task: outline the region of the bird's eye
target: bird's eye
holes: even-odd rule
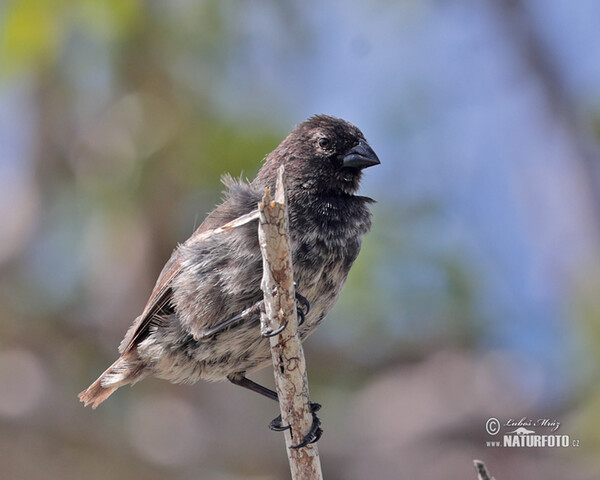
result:
[[[326,149],[330,146],[330,141],[329,139],[325,137],[321,137],[320,139],[319,137],[318,143],[321,148]]]

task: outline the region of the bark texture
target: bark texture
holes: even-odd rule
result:
[[[287,204],[283,165],[278,171],[276,190],[273,198],[268,188],[259,206],[259,239],[263,260],[263,277],[261,285],[264,294],[265,312],[261,317],[261,333],[265,335],[275,331],[288,324],[280,333],[270,338],[276,386],[281,412],[282,424],[292,426],[285,433],[286,444],[292,479],[323,479],[317,445],[313,443],[298,449],[291,448],[300,443],[312,426],[312,414],[309,407],[309,394],[304,354],[297,328],[298,324],[289,235]]]

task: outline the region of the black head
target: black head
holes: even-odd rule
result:
[[[266,180],[284,160],[286,167],[287,184],[296,192],[306,191],[354,194],[358,189],[363,169],[381,163],[358,128],[344,120],[326,115],[316,115],[297,125],[284,141],[267,157],[265,164],[256,181]]]

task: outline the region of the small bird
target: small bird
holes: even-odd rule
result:
[[[150,375],[177,383],[227,380],[277,400],[276,393],[246,378],[246,374],[262,368],[271,363],[269,339],[261,335],[259,326],[263,295],[260,286],[262,275],[262,258],[258,241],[257,220],[208,238],[202,234],[255,210],[267,187],[274,188],[278,166],[285,165],[293,272],[299,299],[300,336],[303,340],[317,327],[335,303],[361,247],[361,238],[371,228],[370,198],[356,195],[364,168],[380,164],[379,159],[357,127],[341,119],[325,115],[316,115],[299,124],[266,158],[255,179],[250,184],[226,175],[223,179],[226,189],[224,201],[213,210],[187,241],[177,247],[163,269],[144,310],[129,329],[119,347],[120,357],[88,388],[79,394],[80,401],[95,408],[121,386],[134,383]]]

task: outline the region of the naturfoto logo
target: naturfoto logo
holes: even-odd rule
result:
[[[485,428],[487,433],[494,437],[498,435],[502,432],[502,442],[499,438],[485,442],[488,447],[524,447],[528,448],[545,447],[578,447],[580,443],[578,439],[571,439],[569,435],[560,435],[555,433],[560,427],[561,423],[554,419],[545,418],[531,419],[524,417],[518,419],[510,418],[502,423],[498,418],[492,417],[486,421]]]

